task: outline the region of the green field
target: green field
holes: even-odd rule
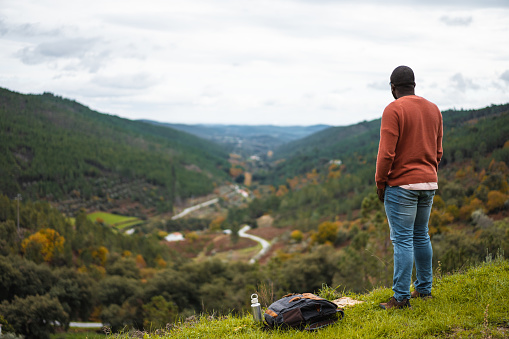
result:
[[[136,217],[125,216],[103,212],[95,212],[87,215],[88,219],[95,222],[101,219],[104,224],[115,228],[120,230],[137,225],[143,222],[142,220]]]

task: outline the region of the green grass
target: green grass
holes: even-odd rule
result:
[[[139,332],[122,333],[108,336],[114,338],[221,338],[509,338],[509,262],[500,257],[459,273],[435,277],[433,292],[434,298],[429,300],[411,300],[412,309],[383,311],[378,303],[386,301],[393,295],[389,288],[378,288],[367,294],[349,296],[366,302],[345,309],[345,318],[334,325],[311,333],[293,330],[264,330],[252,321],[252,316],[248,314],[239,317],[231,315],[220,319],[212,319],[205,315],[195,322],[179,323],[168,330],[165,329],[149,333]],[[332,289],[325,287],[318,294],[331,298],[336,292]]]
[[[139,218],[119,215],[105,212],[95,212],[87,215],[88,219],[95,222],[98,219],[102,219],[105,225],[111,226],[116,228],[120,230],[125,228],[134,226],[143,222]]]

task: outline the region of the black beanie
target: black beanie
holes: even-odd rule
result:
[[[399,67],[395,68],[391,75],[390,80],[392,84],[396,86],[405,85],[415,85],[415,80],[413,71],[410,67],[406,66],[397,66]]]

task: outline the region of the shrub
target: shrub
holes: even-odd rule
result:
[[[296,242],[301,242],[303,239],[303,233],[299,230],[295,230],[291,232],[291,239],[295,241]]]
[[[43,296],[29,296],[26,298],[21,298],[15,297],[11,303],[4,301],[0,306],[0,312],[12,326],[16,333],[20,333],[30,338],[48,339],[50,333],[54,332],[53,324],[57,322],[63,325],[67,325],[69,321],[68,314],[63,310],[62,306],[56,298],[52,298],[47,294]]]
[[[508,196],[498,191],[490,191],[488,194],[488,200],[486,204],[488,211],[493,212],[503,209],[505,203],[508,198]]]

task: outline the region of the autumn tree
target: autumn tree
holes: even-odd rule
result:
[[[94,259],[96,264],[101,265],[99,266],[104,267],[106,263],[107,258],[109,253],[108,249],[104,246],[99,246],[96,250],[92,251],[92,256]]]
[[[142,255],[140,254],[139,253],[136,257],[136,266],[140,269],[146,268],[147,266],[146,262]]]
[[[159,255],[155,258],[156,268],[162,269],[167,267],[168,265],[168,263]]]
[[[495,212],[504,208],[505,203],[508,199],[508,195],[503,193],[499,191],[490,191],[488,194],[488,200],[486,204],[487,209],[491,212]]]
[[[293,230],[295,231],[292,231],[290,236],[292,240],[294,240],[296,242],[301,242],[303,239],[303,235],[302,231],[298,230]]]
[[[463,220],[470,220],[471,218],[472,213],[477,210],[483,208],[483,204],[481,200],[477,198],[473,197],[470,199],[468,199],[468,203],[462,206],[459,211],[459,217]]]
[[[223,216],[219,216],[212,220],[209,226],[209,230],[213,232],[215,232],[220,231],[222,226],[226,219],[227,218]]]
[[[281,197],[287,194],[289,191],[286,185],[280,185],[278,188],[278,189],[275,195],[278,197]]]
[[[326,221],[320,224],[318,228],[317,232],[313,233],[311,237],[313,243],[323,244],[327,243],[334,244],[335,240],[336,240],[338,228],[338,224],[333,222]]]
[[[318,183],[319,175],[316,169],[315,168],[310,172],[306,173],[306,178],[314,184],[316,184]]]
[[[23,251],[28,258],[36,262],[51,262],[56,254],[60,254],[63,250],[65,239],[56,231],[50,228],[43,228],[26,239],[23,240],[22,245]]]
[[[198,239],[199,238],[198,234],[194,231],[190,232],[185,235],[186,240],[187,240],[191,243],[195,243]]]
[[[230,171],[230,175],[234,178],[236,178],[243,174],[244,172],[242,168],[234,165],[234,166],[231,167],[229,171]]]

